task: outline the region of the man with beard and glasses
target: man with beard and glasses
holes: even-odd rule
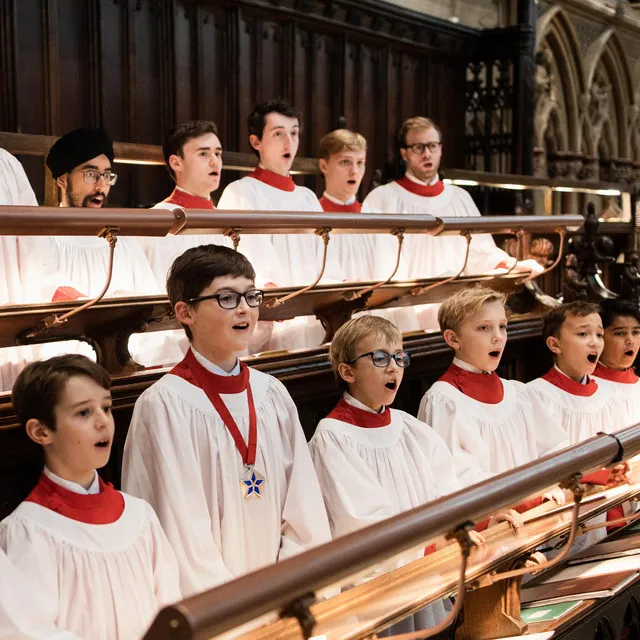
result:
[[[106,284],[109,267],[109,246],[106,240],[98,237],[59,236],[20,237],[20,264],[25,266],[21,276],[23,287],[23,302],[28,303],[71,300],[96,297]],[[47,155],[46,163],[60,189],[60,207],[102,208],[118,175],[111,170],[114,156],[113,144],[109,135],[103,128],[81,128],[73,131],[57,140]],[[117,239],[112,277],[106,296],[135,296],[156,294],[160,291],[142,247],[136,238],[122,236]],[[143,350],[146,361],[162,362],[163,339],[152,336],[134,335],[130,344],[133,357],[138,360]],[[65,353],[81,353],[95,359],[94,351],[84,343],[74,341],[38,345],[38,360]],[[2,380],[3,385],[13,382]]]
[[[362,206],[362,213],[407,214],[427,214],[436,217],[475,217],[481,215],[469,193],[462,188],[441,182],[438,172],[442,158],[443,146],[440,128],[431,120],[423,117],[413,117],[404,122],[398,135],[401,156],[406,165],[406,173],[402,178],[374,189],[365,199]],[[419,234],[405,237],[400,266],[395,276],[397,280],[442,277],[458,273],[464,262],[467,242],[460,236],[435,237]],[[467,265],[464,273],[468,275],[508,269],[516,260],[497,247],[490,234],[475,234],[472,238]],[[393,318],[403,331],[422,329],[437,331],[437,305],[422,305],[406,310],[397,310]],[[397,252],[395,239],[379,236],[377,254],[383,274],[390,272],[389,266],[393,264]],[[537,275],[544,269],[534,260],[522,260],[514,269],[518,271],[527,270]]]
[[[109,260],[109,246],[104,239],[96,237],[58,236],[34,238],[22,243],[29,249],[26,261],[28,277],[24,278],[26,302],[58,301],[97,296],[106,282]],[[93,129],[82,128],[73,131],[59,139],[50,149],[46,162],[60,190],[60,207],[102,208],[118,175],[111,170],[114,157],[113,145],[108,133],[102,128]],[[119,237],[117,243],[112,280],[106,295],[113,295],[119,292],[141,295],[157,293],[159,289],[140,244],[134,237]],[[32,256],[38,259],[28,260]]]

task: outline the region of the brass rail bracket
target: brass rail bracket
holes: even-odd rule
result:
[[[97,236],[107,240],[109,247],[109,261],[106,282],[101,292],[94,298],[70,311],[59,316],[55,314],[45,317],[36,328],[27,331],[20,335],[21,339],[31,339],[39,336],[46,332],[52,328],[66,323],[70,318],[95,305],[104,297],[111,283],[113,270],[115,249],[117,242],[117,234],[121,228],[115,226],[106,226],[98,232]]]
[[[291,617],[297,619],[301,629],[304,639],[307,640],[312,637],[313,631],[316,625],[316,621],[309,607],[316,602],[315,593],[309,593],[297,598],[280,611],[280,618],[286,618]]]
[[[168,230],[167,235],[176,235],[180,233],[187,224],[187,215],[184,209],[180,208],[172,209],[172,213],[174,217],[174,223],[170,229]]]
[[[233,244],[233,249],[237,251],[241,239],[240,234],[243,229],[233,227],[225,231],[223,235],[230,238]]]

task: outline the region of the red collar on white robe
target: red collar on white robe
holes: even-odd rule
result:
[[[610,381],[626,384],[635,384],[639,379],[631,367],[623,370],[612,369],[598,362],[593,375]]]
[[[439,380],[451,384],[465,395],[483,403],[490,404],[498,404],[504,399],[504,390],[502,381],[495,371],[491,373],[478,373],[467,371],[452,363],[447,370]]]
[[[104,525],[116,522],[122,515],[125,505],[123,495],[110,484],[106,484],[99,478],[100,493],[91,495],[85,495],[76,493],[58,485],[43,473],[38,483],[26,499],[27,502],[32,502],[56,512],[65,517],[88,524]]]
[[[289,192],[293,192],[295,190],[296,186],[291,176],[283,176],[261,167],[257,167],[248,177],[256,179],[277,189]]]
[[[542,378],[548,382],[572,395],[585,397],[589,397],[596,393],[598,386],[596,382],[589,375],[586,385],[575,381],[559,371],[553,366]]]
[[[248,386],[250,371],[246,364],[240,361],[240,374],[233,376],[224,376],[216,374],[210,371],[197,361],[191,349],[189,349],[184,359],[173,368],[169,373],[185,380],[198,388],[202,388],[192,372],[192,368],[197,367],[199,378],[216,394],[237,394],[246,390]]]
[[[164,202],[187,208],[198,209],[208,209],[212,210],[215,208],[211,199],[208,199],[188,193],[176,187],[168,198]]]
[[[324,196],[322,196],[319,201],[322,207],[325,212],[331,212],[346,213],[351,212],[360,213],[361,211],[362,204],[356,200],[352,203],[347,205],[345,204],[338,204],[332,201]]]
[[[425,185],[419,184],[413,181],[405,175],[396,181],[398,185],[411,192],[417,195],[425,197],[433,197],[441,194],[444,190],[444,183],[440,180],[431,185]]]
[[[354,426],[366,428],[378,428],[388,426],[391,422],[391,415],[390,410],[387,406],[382,413],[374,413],[355,407],[351,405],[341,398],[335,408],[329,414],[327,418],[334,419]]]

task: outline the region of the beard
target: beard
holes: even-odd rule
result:
[[[100,191],[96,191],[84,197],[81,196],[74,193],[70,186],[67,186],[65,193],[67,201],[70,207],[89,208],[92,200],[96,197],[96,201],[92,203],[94,207],[101,207],[105,205],[107,201],[107,195]]]

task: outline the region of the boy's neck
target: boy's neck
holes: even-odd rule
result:
[[[579,371],[569,366],[565,362],[558,358],[556,361],[555,366],[559,371],[574,381],[582,384],[589,372]]]
[[[599,364],[609,369],[619,371],[626,371],[629,367],[620,366],[616,366],[612,364],[606,362],[601,358],[600,357]]]
[[[199,192],[197,188],[191,186],[183,180],[177,180],[176,183],[177,188],[191,195],[197,196],[207,200],[211,199],[210,193],[205,193]]]
[[[462,358],[456,356],[453,360],[453,364],[464,370],[469,371],[475,373],[490,373],[490,372],[483,370],[471,363]]]
[[[348,189],[332,188],[327,187],[324,194],[329,200],[333,200],[338,204],[350,204],[356,200],[356,194],[352,193]]]
[[[351,397],[375,413],[381,413],[385,407],[385,405],[371,401],[359,395],[357,390],[354,390],[350,388],[347,392]]]
[[[262,169],[281,176],[285,177],[289,177],[290,173],[289,171],[284,172],[280,171],[268,166],[261,160],[260,159],[259,166]]]
[[[45,467],[51,473],[63,480],[78,485],[88,491],[94,482],[96,477],[96,470],[86,470],[75,472],[66,468],[61,464],[54,460],[46,458]]]
[[[238,355],[235,351],[231,351],[201,344],[194,338],[192,346],[197,352],[200,355],[213,364],[219,367],[227,373],[231,373],[238,361]]]

